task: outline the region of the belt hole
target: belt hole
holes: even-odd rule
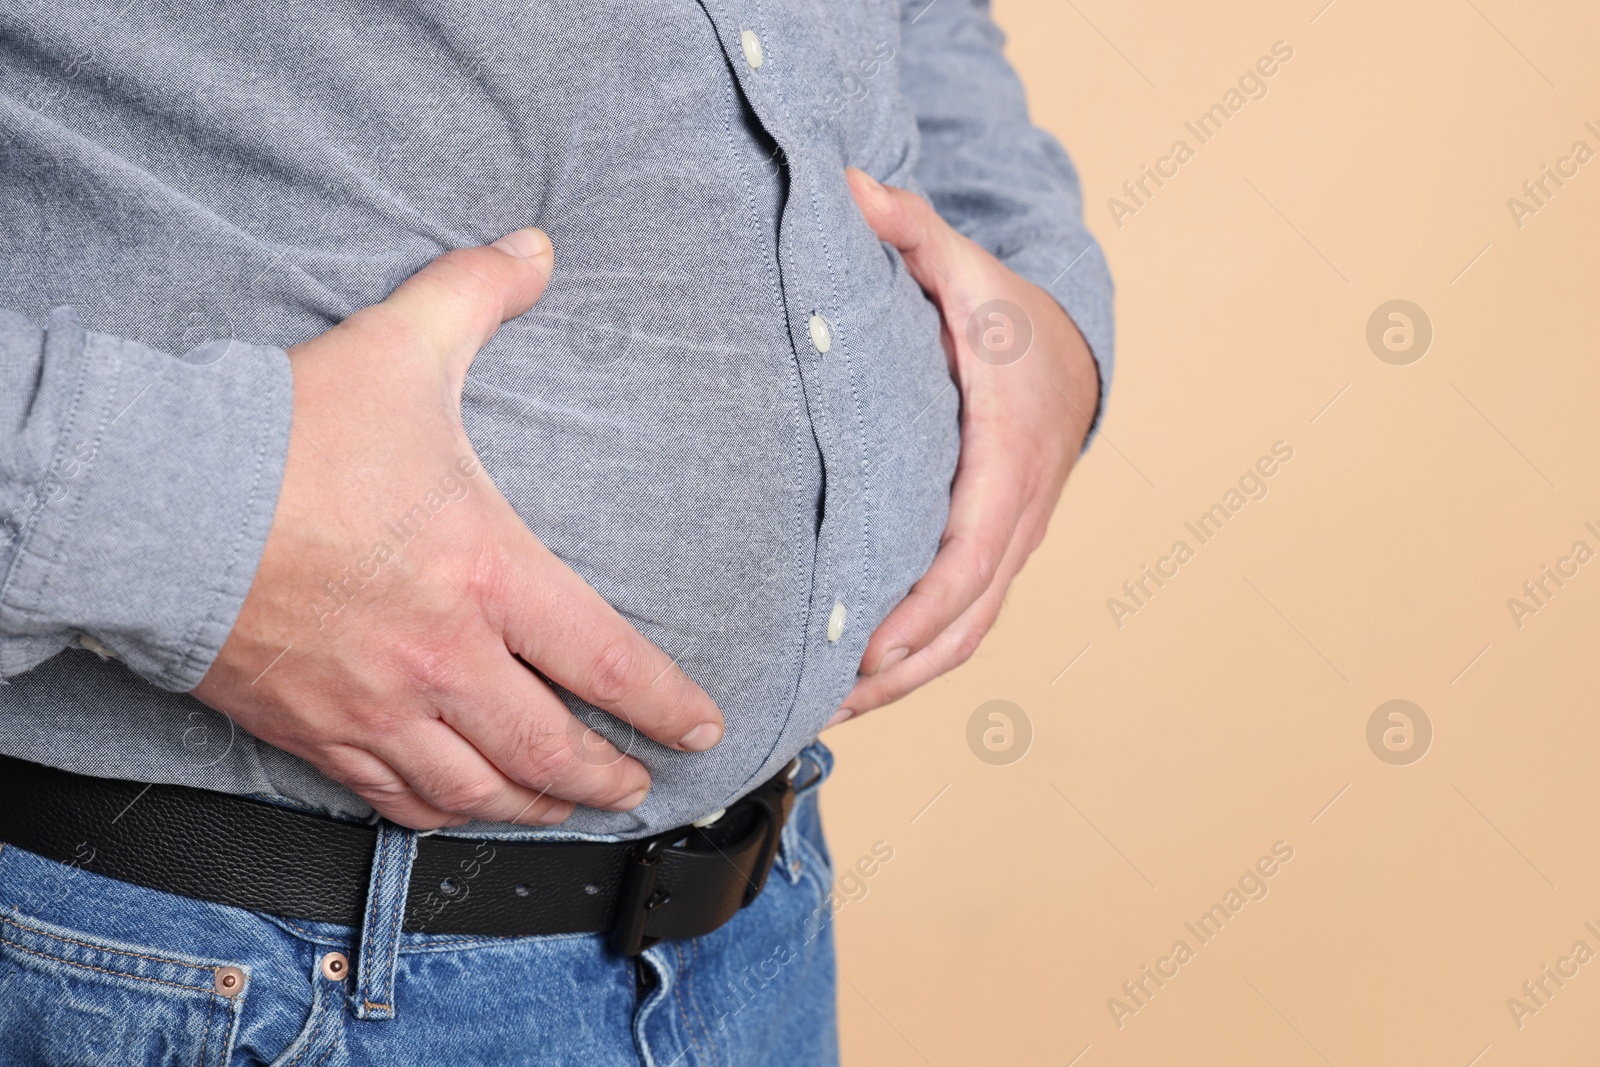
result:
[[[584,886],[584,892],[589,895],[595,895],[599,893],[599,886],[595,884],[591,883]]]
[[[459,893],[461,887],[459,882],[452,877],[446,877],[439,885],[440,891],[447,897],[453,897]]]
[[[513,887],[513,892],[519,897],[526,897],[529,895],[530,891],[528,886],[524,884],[518,884]]]

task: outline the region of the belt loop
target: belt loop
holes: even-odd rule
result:
[[[398,952],[410,878],[417,851],[417,833],[380,819],[377,824],[377,841],[357,956],[357,984],[352,998],[354,1015],[359,1019],[385,1020],[394,1018],[396,1012],[394,991]]]

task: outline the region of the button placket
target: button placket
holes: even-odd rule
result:
[[[835,482],[841,472],[833,466],[854,450],[849,442],[830,439],[841,432],[849,438],[847,409],[854,376],[841,353],[833,353],[833,326],[825,315],[826,301],[812,303],[801,294],[810,289],[815,297],[824,297],[829,288],[826,277],[807,277],[808,272],[785,260],[786,241],[780,241],[779,256],[784,276],[785,303],[789,304],[792,342],[802,346],[809,342],[815,355],[813,361],[802,360],[799,369],[815,434],[827,474],[828,498],[831,503],[851,480]],[[758,120],[785,152],[806,151],[812,148],[789,127],[781,99],[768,97],[777,92],[782,81],[760,36],[753,29],[736,24],[730,36],[737,35],[745,66],[735,77]],[[825,615],[822,635],[830,645],[838,645],[846,629],[849,614],[844,600],[856,593],[856,582],[834,583],[859,566],[863,583],[871,583],[871,563],[858,559],[853,537],[840,542],[838,536],[820,543],[811,592],[825,606],[829,602],[817,594],[834,584],[835,598]],[[791,197],[797,201],[815,192],[798,183],[791,187]],[[830,416],[825,409],[841,400],[845,404]],[[796,208],[792,202],[783,212],[787,219]],[[839,361],[830,365],[828,354]]]

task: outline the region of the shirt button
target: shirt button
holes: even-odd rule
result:
[[[837,642],[842,634],[847,616],[847,610],[841,602],[836,602],[833,607],[828,620],[827,633],[828,642]]]
[[[722,818],[726,813],[726,808],[720,808],[715,811],[699,819],[694,820],[692,825],[697,828],[704,828],[714,824]]]
[[[831,349],[831,333],[825,320],[819,314],[812,314],[809,320],[809,331],[814,346],[819,353],[825,354]]]
[[[758,37],[752,30],[744,29],[741,34],[741,44],[744,55],[749,65],[753,68],[760,68],[764,60],[762,46]]]
[[[100,659],[118,659],[117,654],[109,648],[86,634],[82,634],[77,637],[77,642],[81,647],[94,652]]]

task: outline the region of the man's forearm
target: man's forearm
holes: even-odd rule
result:
[[[1020,276],[1051,293],[1081,332],[1098,366],[1102,410],[1113,367],[1112,283],[1103,254],[1083,222],[1081,186],[1073,163],[1054,137],[1031,123],[1021,83],[1002,50],[1004,38],[981,0],[908,0],[903,31],[902,83],[917,116],[921,146],[916,178],[941,216]]]
[[[273,516],[291,428],[292,386],[287,358],[281,350],[220,339],[178,358],[120,338],[85,331],[71,308],[61,308],[42,325],[0,309],[0,648],[0,677],[24,672],[81,638],[114,654],[155,685],[184,692],[197,684],[226,638],[252,580]]]

